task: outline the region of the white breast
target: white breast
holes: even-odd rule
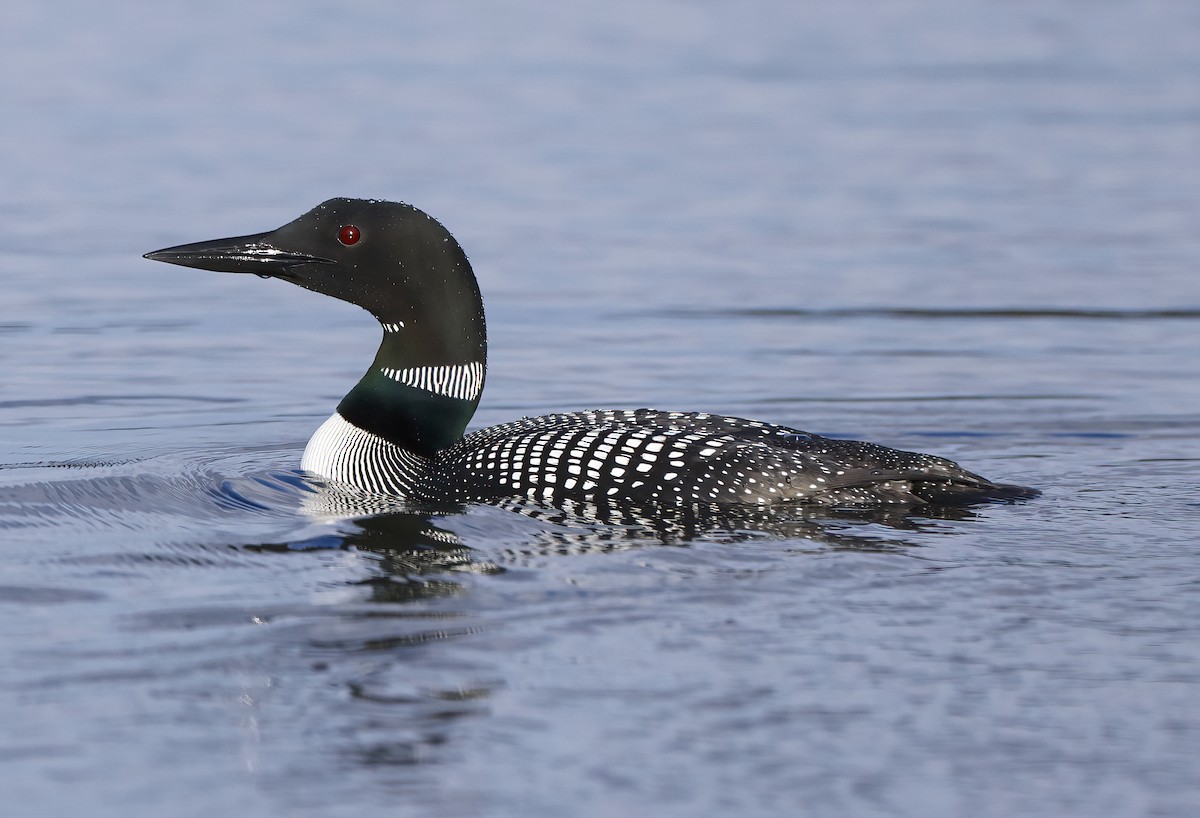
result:
[[[329,479],[351,485],[373,493],[401,496],[408,495],[428,467],[428,461],[424,458],[404,450],[383,438],[358,428],[335,411],[314,434],[307,445],[301,461],[301,469]]]

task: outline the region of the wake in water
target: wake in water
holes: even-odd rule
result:
[[[341,548],[376,555],[382,575],[411,578],[458,571],[494,574],[506,561],[534,555],[575,554],[697,542],[748,542],[767,538],[796,540],[813,549],[896,550],[915,546],[905,534],[926,531],[943,520],[968,521],[986,513],[986,509],[926,506],[917,511],[852,511],[798,506],[765,508],[709,504],[685,506],[568,502],[552,506],[529,502],[505,502],[488,505],[419,505],[338,487],[296,471],[256,470],[252,466],[277,454],[271,451],[242,450],[220,454],[197,453],[189,464],[176,457],[8,464],[0,467],[8,483],[0,497],[0,528],[44,529],[49,538],[58,527],[91,528],[100,543],[109,538],[145,543],[147,549],[167,543],[175,549],[223,547],[260,554]],[[40,479],[24,482],[12,480],[35,475]]]

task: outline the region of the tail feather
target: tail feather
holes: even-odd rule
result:
[[[990,502],[997,503],[1011,503],[1033,499],[1041,494],[1040,490],[1015,484],[997,483],[985,480],[977,481],[923,481],[913,483],[913,493],[926,502],[935,505],[961,505]]]

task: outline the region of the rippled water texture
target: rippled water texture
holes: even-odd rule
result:
[[[0,40],[4,116],[0,118],[0,616],[0,779],[7,815],[174,816],[1194,816],[1200,803],[1200,558],[1197,541],[1200,416],[1200,10],[1194,2],[911,2],[852,3],[390,3],[20,4],[6,10]],[[567,509],[346,507],[295,471],[304,442],[368,364],[379,332],[366,313],[281,283],[154,265],[139,255],[169,244],[269,230],[336,194],[409,200],[446,222],[476,263],[489,314],[493,360],[477,426],[550,410],[642,406],[727,413],[946,455],[991,477],[1041,487],[1038,501],[930,515],[653,515],[593,523]]]

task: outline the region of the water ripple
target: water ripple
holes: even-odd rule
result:
[[[708,320],[723,317],[777,318],[875,318],[937,320],[964,320],[1055,319],[1101,321],[1200,320],[1200,308],[1125,309],[1121,308],[973,308],[939,307],[914,308],[880,307],[810,308],[802,307],[737,307],[719,309],[687,308],[660,309],[622,314],[641,316]]]

